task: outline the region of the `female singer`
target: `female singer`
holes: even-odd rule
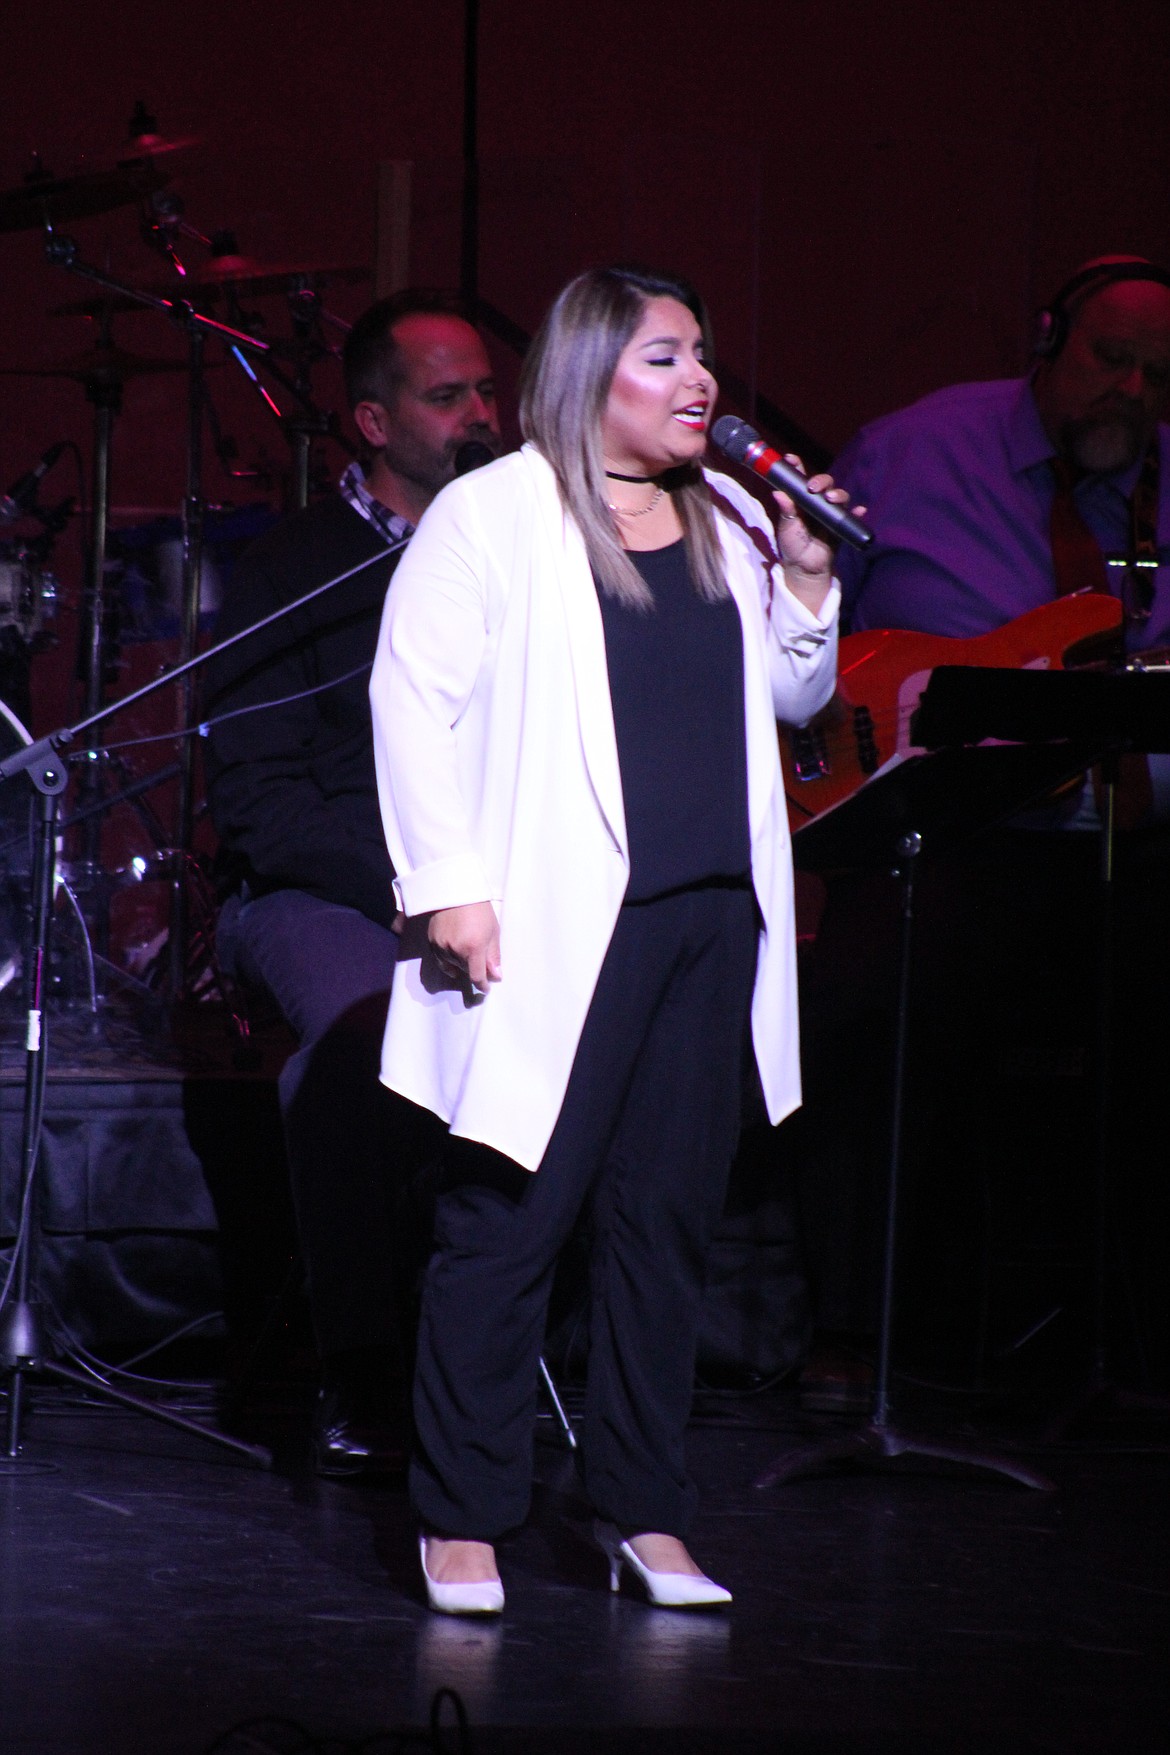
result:
[[[450,1128],[420,1322],[411,1485],[429,1605],[447,1613],[498,1613],[504,1601],[492,1543],[528,1513],[539,1359],[554,1261],[586,1206],[592,1235],[588,1382],[582,1436],[583,1474],[615,1590],[624,1565],[654,1604],[683,1607],[729,1601],[683,1546],[696,1497],[683,1460],[705,1260],[737,1141],[743,1062],[750,1041],[773,1122],[799,1104],[792,868],[774,717],[804,723],[834,689],[837,602],[829,548],[780,493],[776,529],[750,494],[700,466],[716,398],[705,309],[684,282],[638,270],[582,273],[555,300],[526,361],[521,397],[524,448],[445,488],[424,517],[389,591],[371,687],[381,802],[405,927],[384,1046],[384,1082],[441,1117]],[[809,486],[844,500],[826,475]]]

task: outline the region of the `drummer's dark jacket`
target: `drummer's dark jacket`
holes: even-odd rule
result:
[[[393,920],[392,874],[378,809],[367,687],[386,590],[398,555],[377,560],[305,607],[208,664],[202,718],[212,724],[204,745],[209,808],[222,845],[220,864],[226,890],[245,884],[253,895],[291,887],[356,908],[387,928]],[[236,631],[385,549],[385,539],[337,493],[275,526],[248,550],[234,569],[216,630],[219,638]],[[214,723],[218,715],[271,700],[284,703]],[[303,693],[335,678],[347,678],[319,693]]]

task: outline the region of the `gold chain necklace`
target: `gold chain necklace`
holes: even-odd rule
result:
[[[666,491],[664,486],[660,483],[650,501],[645,507],[638,509],[629,509],[620,507],[610,502],[606,502],[609,510],[615,515],[628,518],[635,518],[648,515],[655,510]]]

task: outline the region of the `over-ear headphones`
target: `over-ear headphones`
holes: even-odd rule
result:
[[[1032,354],[1036,359],[1051,361],[1057,357],[1067,342],[1071,324],[1070,304],[1077,294],[1091,288],[1094,293],[1112,284],[1127,281],[1148,281],[1170,287],[1170,273],[1148,261],[1132,259],[1096,264],[1080,270],[1065,283],[1036,317]]]

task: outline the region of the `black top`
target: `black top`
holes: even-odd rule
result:
[[[290,886],[358,909],[380,924],[390,926],[394,913],[391,870],[378,809],[368,694],[369,668],[375,654],[382,604],[396,556],[372,564],[304,609],[237,647],[208,667],[202,715],[207,719],[245,704],[283,698],[358,669],[348,681],[299,701],[232,719],[213,729],[204,745],[209,803],[215,826],[237,869],[255,894]],[[385,548],[383,537],[338,495],[332,495],[282,523],[252,545],[235,568],[216,631],[222,638]]]
[[[625,607],[599,589],[631,862],[626,901],[638,901],[714,879],[743,880],[750,870],[742,628],[738,611],[730,596],[712,604],[698,595],[691,579],[683,540],[666,547],[629,556],[655,597],[653,611]]]

